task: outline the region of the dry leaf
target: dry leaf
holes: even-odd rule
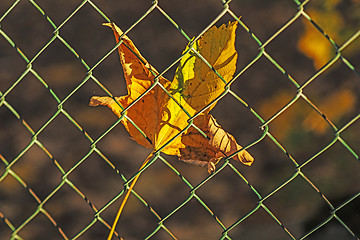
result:
[[[134,126],[126,117],[122,122],[132,137],[140,144],[146,147],[158,150],[188,125],[187,121],[189,117],[181,108],[159,85],[155,85],[152,89],[129,109],[126,114],[143,132],[147,138],[134,127]],[[152,72],[157,74],[157,72],[141,55],[131,40],[126,36],[122,38],[123,42],[119,47],[120,60],[123,68],[128,90],[128,95],[115,98],[121,105],[124,108],[128,106],[155,83],[154,76]],[[114,100],[109,97],[93,97],[90,102],[90,106],[102,105],[106,105],[112,109],[114,113],[121,117],[122,108]],[[165,154],[175,155],[179,154],[179,147],[184,147],[178,137],[162,150]],[[114,24],[105,24],[113,29],[115,37],[117,41],[123,32]],[[168,90],[171,84],[171,82],[161,76],[158,81]],[[195,111],[185,103],[181,105],[189,114],[193,115]],[[180,102],[180,93],[173,94],[173,98]]]
[[[225,157],[233,154],[239,151],[234,157],[233,159],[241,162],[246,165],[250,166],[254,159],[245,149],[241,151],[242,147],[238,145],[234,137],[222,129],[222,128],[211,114],[203,114],[194,119],[194,124],[204,132],[207,137],[203,136],[198,130],[193,127],[189,128],[187,132],[182,135],[182,141],[187,148],[180,149],[181,154],[180,156],[180,160],[202,166],[207,166],[209,173],[215,171],[215,164],[219,161],[221,157]]]
[[[214,171],[216,162],[221,158],[239,151],[233,158],[247,165],[251,165],[253,158],[235,142],[234,137],[224,131],[210,114],[202,114],[194,119],[194,124],[202,130],[209,138],[205,137],[192,126],[185,132],[178,136],[188,125],[189,116],[193,116],[197,111],[203,108],[222,93],[225,85],[222,81],[208,66],[201,64],[201,59],[186,54],[179,64],[173,83],[161,76],[156,84],[154,74],[159,74],[142,56],[131,40],[126,36],[122,36],[122,42],[118,48],[121,62],[127,85],[128,95],[114,98],[92,96],[89,106],[106,105],[120,118],[124,114],[128,115],[121,121],[135,141],[146,147],[161,151],[170,155],[178,155],[181,160],[198,164],[203,166],[208,165],[209,171]],[[219,28],[213,27],[197,41],[194,48],[201,53],[228,82],[234,73],[237,55],[234,47],[236,23],[232,23],[227,26],[223,25]],[[105,24],[112,28],[117,42],[123,33],[114,23]],[[135,101],[137,101],[123,114],[122,109],[127,107]],[[165,92],[159,84],[172,94],[172,98]],[[130,122],[132,121],[137,125],[141,132]],[[151,88],[145,95],[139,98],[143,94]]]

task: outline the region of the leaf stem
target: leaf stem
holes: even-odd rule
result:
[[[126,194],[120,206],[116,216],[113,223],[111,230],[107,239],[107,240],[111,240],[115,230],[115,228],[119,219],[123,209],[133,188],[139,177],[141,173],[139,173],[133,180],[129,188],[128,189]],[[147,158],[144,161],[138,171],[142,170],[149,161],[153,155],[153,152],[151,152]]]

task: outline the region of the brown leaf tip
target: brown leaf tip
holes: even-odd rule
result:
[[[236,156],[240,161],[242,163],[248,166],[251,166],[254,161],[254,158],[245,150],[243,150],[239,152]]]
[[[208,163],[207,165],[208,169],[208,173],[211,174],[215,172],[216,168],[216,166],[215,166],[218,161],[218,159],[211,159]]]
[[[101,101],[99,101],[99,97],[95,96],[94,96],[90,99],[89,106],[97,106],[101,104]]]

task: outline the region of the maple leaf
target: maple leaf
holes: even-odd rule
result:
[[[216,164],[220,158],[234,154],[233,158],[247,165],[251,165],[253,161],[252,156],[238,144],[233,136],[223,130],[208,112],[214,107],[214,103],[192,121],[206,136],[202,135],[193,125],[184,131],[189,125],[188,121],[194,114],[213,102],[224,90],[225,84],[230,81],[235,71],[237,56],[234,44],[237,21],[227,25],[223,24],[220,28],[212,27],[198,40],[194,44],[193,49],[201,54],[208,62],[223,78],[225,82],[197,55],[189,46],[185,49],[186,53],[181,60],[173,81],[171,82],[163,77],[159,76],[156,82],[155,77],[159,73],[145,59],[129,38],[113,23],[103,24],[112,28],[117,42],[123,41],[118,47],[120,59],[127,85],[128,95],[114,98],[93,96],[90,101],[90,106],[107,105],[118,117],[127,114],[121,121],[134,140],[140,144],[155,151],[160,150],[166,154],[179,156],[180,160],[208,167],[208,172],[213,172]],[[131,104],[133,104],[124,114],[122,110]],[[135,127],[131,121],[135,123],[141,132]],[[171,93],[171,98],[169,95],[164,89]]]

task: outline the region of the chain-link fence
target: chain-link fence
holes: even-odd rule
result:
[[[141,1],[125,0],[118,1],[86,0],[82,1],[10,0],[0,2],[0,219],[0,239],[105,239],[127,188],[138,173],[138,168],[151,151],[133,142],[116,116],[107,108],[88,108],[89,98],[94,95],[122,96],[126,94],[126,88],[112,33],[101,23],[114,21],[135,43],[144,56],[163,76],[171,78],[186,46],[193,36],[198,37],[211,27],[230,21],[238,21],[239,25],[236,35],[236,48],[239,55],[236,72],[231,85],[212,112],[222,126],[231,133],[255,158],[253,166],[247,167],[227,159],[219,161],[216,173],[209,175],[205,169],[178,161],[176,157],[157,152],[143,171],[132,193],[116,228],[113,239],[360,239],[359,128],[360,108],[359,102],[360,92],[360,2],[355,0],[331,1],[246,1],[232,0]]]

